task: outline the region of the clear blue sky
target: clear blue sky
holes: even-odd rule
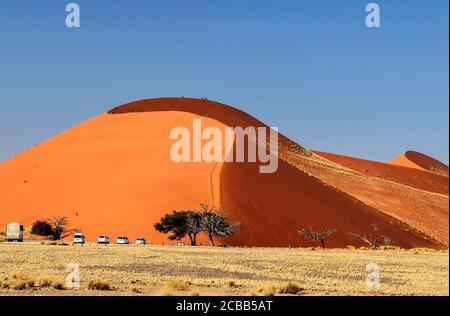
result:
[[[272,126],[278,126],[281,132],[309,148],[384,161],[408,149],[414,149],[435,157],[448,164],[449,139],[448,0],[413,1],[409,0],[377,1],[381,8],[381,29],[370,29],[365,26],[365,5],[371,1],[349,0],[272,0],[221,0],[119,1],[83,0],[75,1],[81,6],[81,29],[68,29],[65,25],[65,5],[70,1],[56,0],[38,1],[0,0],[0,160],[5,159],[74,125],[119,104],[136,99],[166,96],[206,97],[239,107]]]

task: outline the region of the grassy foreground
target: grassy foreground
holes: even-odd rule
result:
[[[298,293],[297,295],[449,295],[449,252],[441,252],[417,250],[328,250],[261,248],[222,248],[175,246],[90,246],[23,244],[0,243],[0,295],[278,295]],[[80,287],[76,289],[65,289],[66,265],[74,262],[80,266]],[[372,261],[380,267],[380,288],[370,288],[366,287],[366,265]]]

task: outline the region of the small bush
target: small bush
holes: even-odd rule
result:
[[[383,245],[381,246],[377,249],[384,250],[404,250],[404,249],[398,246],[388,245]]]
[[[141,293],[141,289],[138,287],[132,287],[131,290],[133,293]]]
[[[303,288],[299,287],[297,284],[290,282],[287,283],[279,288],[279,293],[284,294],[292,294],[296,295],[303,291]]]
[[[26,285],[28,288],[32,288],[35,287],[35,281],[31,279],[26,279],[28,280],[24,280],[26,281]]]
[[[233,280],[231,279],[229,279],[225,281],[226,285],[229,287],[238,287],[237,283]]]
[[[277,287],[275,284],[269,283],[267,284],[266,284],[259,289],[259,292],[262,293],[263,296],[273,296],[275,295],[277,291]]]
[[[61,290],[65,289],[64,283],[61,281],[57,280],[52,277],[46,276],[42,277],[41,277],[36,281],[37,286],[44,288],[49,287],[51,287],[55,289]]]
[[[20,271],[14,271],[10,273],[9,277],[5,278],[1,283],[3,288],[11,288],[15,290],[22,290],[32,288],[35,286],[35,281],[32,279],[24,275],[24,273]]]
[[[26,278],[25,274],[21,271],[12,271],[11,273],[10,271],[9,277],[12,279],[17,280],[21,280],[26,279]]]
[[[11,283],[10,287],[15,290],[23,290],[27,288],[27,282],[26,280],[16,279]]]
[[[38,286],[43,287],[51,287],[53,282],[54,282],[54,280],[50,278],[45,277],[40,279],[39,278],[38,283],[37,281]]]
[[[54,280],[51,284],[52,288],[56,289],[57,290],[64,290],[65,288],[64,283],[60,281]]]
[[[93,280],[89,281],[88,285],[88,289],[91,290],[98,290],[107,291],[111,289],[110,285],[108,281],[103,279],[96,279],[98,280]]]
[[[179,291],[183,291],[187,290],[190,284],[188,281],[180,279],[174,278],[172,279],[168,279],[165,283],[165,288],[169,290]]]

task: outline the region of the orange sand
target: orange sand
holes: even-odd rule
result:
[[[408,151],[391,160],[387,163],[418,169],[421,170],[425,170],[449,177],[449,169],[446,165],[439,161],[433,158],[418,152],[412,151]]]
[[[368,175],[392,181],[426,191],[449,195],[449,182],[448,177],[424,171],[425,170],[412,169],[408,167],[356,158],[324,152],[314,151],[317,154],[325,158],[340,164],[346,167]]]
[[[371,223],[377,222],[381,232],[392,237],[396,245],[404,247],[426,247],[441,248],[445,245],[386,212],[363,203],[357,198],[314,177],[289,161],[286,157],[296,157],[313,162],[315,155],[280,134],[280,158],[278,170],[272,174],[260,174],[257,163],[172,163],[168,152],[174,141],[169,138],[170,130],[176,126],[192,127],[192,118],[202,118],[202,126],[233,126],[266,126],[244,112],[216,102],[184,98],[165,98],[144,100],[123,105],[76,126],[0,164],[0,226],[12,221],[19,221],[29,227],[35,219],[64,215],[68,216],[71,228],[80,228],[90,241],[94,241],[99,234],[106,234],[113,238],[124,234],[133,240],[140,235],[146,237],[149,242],[168,243],[167,236],[154,231],[153,224],[163,215],[175,209],[196,208],[202,201],[225,207],[231,220],[241,221],[242,230],[233,237],[223,241],[232,245],[251,246],[307,246],[313,244],[300,238],[295,232],[305,226],[323,227],[332,226],[339,230],[327,243],[332,247],[344,247],[349,244],[362,245],[349,238],[347,232],[367,232]],[[412,181],[413,185],[422,186],[435,191],[447,191],[438,178],[432,178],[432,184],[423,184],[405,171],[395,175],[401,181]]]

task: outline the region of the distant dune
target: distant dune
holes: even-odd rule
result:
[[[379,162],[323,152],[313,151],[317,154],[325,158],[340,164],[356,171],[372,176],[395,182],[422,190],[432,192],[449,195],[449,181],[448,177],[438,174],[427,172],[422,169],[412,169],[409,167],[393,164]]]
[[[23,152],[0,164],[0,225],[5,226],[8,222],[19,221],[29,227],[34,220],[59,215],[68,215],[71,227],[81,229],[89,241],[94,241],[99,234],[106,234],[113,238],[126,234],[131,240],[143,235],[149,242],[168,243],[167,236],[154,231],[153,224],[163,215],[173,210],[196,208],[203,202],[227,209],[231,220],[241,222],[241,230],[233,237],[221,242],[239,246],[309,246],[314,244],[299,237],[297,231],[304,227],[333,227],[338,230],[328,242],[329,247],[344,247],[348,245],[363,245],[348,237],[349,232],[360,233],[369,231],[371,223],[376,223],[382,233],[391,236],[395,244],[406,248],[417,247],[448,248],[448,178],[419,170],[336,155],[309,151],[281,134],[279,141],[279,168],[274,174],[261,174],[256,163],[173,163],[168,153],[174,141],[168,138],[171,129],[176,126],[191,127],[193,118],[201,118],[203,127],[249,126],[262,127],[266,125],[244,112],[214,101],[185,98],[162,98],[143,100],[126,104],[99,115]]]
[[[414,151],[408,151],[396,157],[389,161],[390,164],[398,165],[421,170],[425,170],[439,174],[444,175],[448,177],[449,173],[449,169],[448,166],[437,160],[424,154]]]

